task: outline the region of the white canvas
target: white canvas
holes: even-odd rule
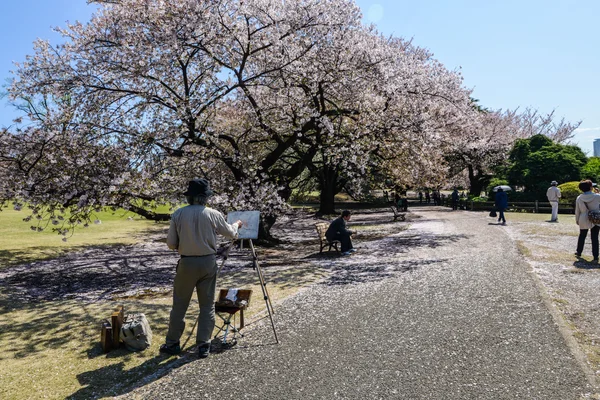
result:
[[[242,227],[238,229],[238,239],[257,239],[260,219],[260,211],[234,211],[227,214],[227,222],[231,224],[237,221],[237,220],[241,220],[243,223]]]

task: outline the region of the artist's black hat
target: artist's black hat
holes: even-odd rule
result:
[[[182,194],[188,196],[209,196],[213,194],[212,190],[210,188],[210,183],[205,179],[196,179],[189,181],[187,191]]]

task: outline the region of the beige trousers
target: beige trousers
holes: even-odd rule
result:
[[[215,254],[197,257],[186,257],[179,260],[174,283],[173,298],[173,306],[170,315],[169,327],[165,343],[170,346],[178,344],[185,328],[185,316],[195,287],[199,305],[199,316],[196,340],[196,344],[209,343],[214,328],[215,322],[214,300],[215,296],[217,272],[218,269]]]

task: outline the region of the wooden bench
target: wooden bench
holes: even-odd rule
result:
[[[397,221],[399,217],[400,221],[405,221],[406,217],[406,212],[401,211],[397,206],[393,205],[390,206],[394,214],[393,219],[394,217],[394,221]]]
[[[339,254],[340,250],[338,247],[339,243],[341,247],[341,241],[336,240],[329,242],[326,237],[326,232],[329,226],[329,224],[325,222],[315,223],[315,227],[319,238],[320,244],[320,253],[322,253],[324,248],[328,246],[328,251],[332,251],[332,246]]]

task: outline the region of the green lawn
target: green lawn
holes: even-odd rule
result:
[[[142,235],[163,230],[169,225],[165,223],[156,223],[122,210],[115,213],[109,212],[99,212],[95,217],[100,221],[99,225],[92,223],[88,228],[78,227],[72,236],[67,237],[67,242],[62,241],[62,236],[52,231],[50,227],[41,232],[32,231],[30,227],[33,223],[22,220],[29,215],[27,210],[17,211],[10,209],[4,209],[0,214],[0,269],[7,266],[30,261],[57,257],[88,246],[95,245],[131,244],[140,241]]]

